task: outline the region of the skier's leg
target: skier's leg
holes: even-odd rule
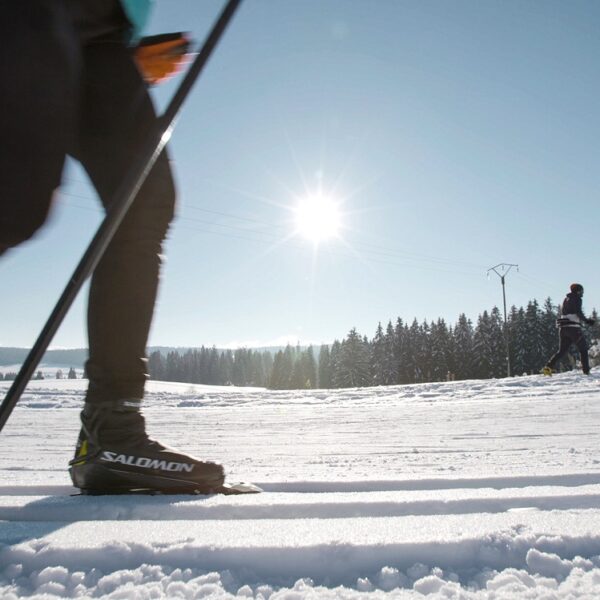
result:
[[[53,191],[59,186],[64,159],[73,129],[74,111],[77,101],[77,77],[80,60],[75,36],[64,3],[58,0],[29,0],[25,2],[3,2],[0,23],[0,38],[2,42],[2,54],[0,58],[0,130],[2,134],[2,150],[0,154],[0,253],[30,238],[46,219]]]
[[[583,330],[577,339],[576,338],[575,344],[579,350],[581,361],[582,366],[582,370],[584,374],[589,374],[590,370],[588,351],[588,347],[587,342],[584,335]]]
[[[202,461],[168,448],[148,438],[140,408],[146,377],[145,349],[157,291],[162,244],[173,216],[175,192],[167,155],[163,153],[148,176],[135,201],[99,264],[92,279],[88,311],[90,355],[87,364],[89,385],[82,417],[82,429],[75,457],[71,464],[71,477],[78,488],[111,494],[141,488],[166,492],[209,491],[218,488],[225,479],[221,465]],[[85,74],[78,145],[75,153],[88,172],[103,202],[107,206],[139,149],[156,123],[156,117],[145,86],[135,66],[129,50],[123,42],[117,12],[116,31],[89,42],[84,49]],[[111,4],[121,10],[116,2]]]
[[[162,244],[173,216],[175,192],[167,155],[163,152],[145,181],[136,200],[95,271],[91,284],[88,311],[88,321],[90,352],[87,371],[90,382],[87,398],[90,403],[113,398],[142,398],[147,377],[145,352],[158,286]],[[156,117],[144,84],[125,45],[118,39],[89,45],[84,52],[86,69],[80,141],[78,156],[88,172],[105,205],[109,202],[148,133],[155,125]]]
[[[547,363],[546,366],[552,369],[562,357],[566,355],[572,343],[572,340],[569,332],[569,328],[565,327],[559,330],[559,348],[557,352],[553,355]]]

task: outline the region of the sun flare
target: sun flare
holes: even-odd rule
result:
[[[332,197],[320,193],[308,196],[299,201],[295,209],[295,221],[297,234],[312,242],[317,243],[337,236],[341,226],[341,217],[338,204]]]

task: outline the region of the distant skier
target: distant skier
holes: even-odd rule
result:
[[[0,254],[30,238],[45,223],[54,189],[59,186],[66,153],[77,159],[86,170],[104,205],[108,206],[143,143],[158,122],[147,88],[174,73],[181,65],[188,43],[184,35],[168,35],[137,45],[137,34],[151,4],[146,0],[8,0],[1,3],[0,32],[2,55],[0,62],[0,130],[3,136],[0,157]],[[166,150],[159,156],[131,208],[96,269],[91,282],[88,307],[89,358],[86,365],[89,384],[81,417],[82,427],[70,471],[74,486],[94,493],[116,493],[142,489],[167,493],[190,491],[207,492],[220,487],[225,479],[222,465],[205,462],[166,447],[148,437],[140,407],[147,375],[145,351],[157,293],[162,245],[174,213],[175,189]]]
[[[554,367],[561,358],[566,355],[572,345],[576,346],[580,354],[583,374],[588,375],[590,370],[588,354],[588,348],[582,327],[583,323],[590,325],[595,325],[594,319],[585,317],[582,311],[582,298],[584,293],[584,289],[582,285],[578,283],[573,283],[570,287],[570,291],[566,296],[563,302],[559,319],[557,321],[557,325],[559,329],[559,349],[549,360],[542,370],[543,375],[551,375],[554,371]]]

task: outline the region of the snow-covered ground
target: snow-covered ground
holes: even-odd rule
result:
[[[0,437],[0,598],[86,597],[123,599],[249,597],[294,600],[314,598],[545,598],[600,598],[600,372],[597,368],[588,379],[578,373],[487,381],[456,382],[353,390],[285,392],[150,382],[146,407],[149,430],[161,441],[226,465],[230,480],[250,480],[264,488],[265,494],[233,497],[145,496],[91,497],[73,496],[65,466],[73,451],[84,384],[81,380],[33,381]],[[0,382],[0,395],[10,383]]]

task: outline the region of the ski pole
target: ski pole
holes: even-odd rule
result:
[[[191,65],[164,112],[157,120],[157,125],[149,134],[139,153],[123,181],[117,190],[105,217],[68,282],[34,345],[30,351],[0,406],[0,432],[7,421],[59,327],[85,281],[93,272],[136,197],[139,190],[171,135],[178,113],[240,4],[241,0],[228,0],[198,54]]]

